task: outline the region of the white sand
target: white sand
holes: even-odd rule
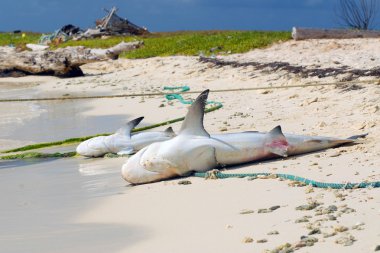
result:
[[[133,244],[126,243],[118,252],[260,252],[266,249],[273,249],[287,242],[294,244],[311,231],[305,227],[310,223],[295,223],[295,219],[311,214],[310,226],[321,229],[322,233],[333,231],[335,226],[347,226],[349,230],[329,238],[323,238],[322,234],[311,235],[320,240],[314,246],[303,248],[297,252],[372,252],[374,246],[380,244],[380,195],[378,189],[337,191],[316,189],[308,194],[305,187],[290,187],[286,181],[233,179],[212,181],[188,177],[192,185],[177,185],[181,179],[126,188],[124,194],[102,198],[93,206],[72,217],[72,223],[87,225],[95,224],[110,225],[115,224],[136,227],[148,232]],[[224,108],[205,116],[205,127],[209,132],[258,130],[267,131],[278,125],[282,126],[284,132],[302,134],[344,137],[364,133],[370,134],[359,144],[282,160],[240,166],[232,172],[264,172],[287,173],[325,182],[343,182],[380,181],[380,85],[357,83],[362,89],[353,90],[332,86],[237,92],[210,93],[210,99],[224,103]],[[69,79],[39,78],[36,97],[69,95],[118,94],[161,91],[163,86],[189,85],[192,90],[241,88],[296,85],[311,82],[334,82],[342,80],[343,76],[323,78],[302,78],[284,71],[274,72],[256,71],[253,67],[237,68],[227,67],[215,68],[210,64],[202,64],[194,57],[168,57],[139,60],[119,60],[88,65],[83,68],[90,76]],[[281,61],[296,65],[323,68],[344,65],[359,69],[368,69],[380,66],[380,39],[355,39],[351,40],[318,40],[281,43],[265,49],[223,57],[227,60],[266,62]],[[131,116],[146,116],[147,122],[153,123],[184,115],[186,111],[184,106],[175,102],[173,106],[167,105],[161,97],[150,98],[146,97],[120,100],[93,100],[86,102],[90,109],[83,113],[90,116],[127,114]],[[327,215],[315,216],[315,211],[295,211],[296,207],[307,203],[311,199],[322,203],[323,209],[335,204],[339,210],[331,214],[337,217],[336,221],[327,220]],[[336,239],[350,234],[357,239],[351,247],[335,244]],[[282,206],[271,213],[257,213],[258,209],[276,206]],[[351,229],[354,224],[364,222],[363,230]],[[244,237],[253,237],[254,243],[242,243]],[[242,209],[255,210],[253,214],[239,214]],[[355,212],[344,211],[345,206],[355,209]],[[266,235],[276,229],[280,235]],[[261,239],[267,239],[268,243],[256,243]],[[371,76],[359,80],[377,79]],[[174,124],[175,131],[179,129],[180,124]],[[86,248],[81,248],[80,252],[86,252]],[[195,98],[195,94],[186,96]],[[18,80],[26,81],[29,77]],[[163,103],[167,106],[159,107]]]

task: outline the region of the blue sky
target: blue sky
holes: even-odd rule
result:
[[[102,0],[1,0],[0,9],[0,31],[10,31],[18,29],[31,31],[50,32],[70,23],[85,28],[94,26],[94,20],[104,16],[103,8],[110,8],[116,5],[119,9],[118,14],[139,25],[144,26],[153,31],[198,30],[222,29],[257,30],[290,30],[294,26],[325,28],[340,27],[334,15],[334,9],[337,0],[112,0],[108,1]]]

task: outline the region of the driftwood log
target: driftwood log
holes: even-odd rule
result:
[[[82,46],[61,48],[54,50],[26,51],[18,52],[15,48],[9,47],[0,47],[0,77],[11,76],[15,77],[29,75],[52,75],[62,77],[69,77],[82,76],[83,73],[79,66],[89,63],[113,59],[117,59],[120,53],[133,50],[141,46],[143,42],[131,42],[127,43],[123,42],[115,46],[107,49],[94,49],[86,48]]]
[[[292,36],[294,40],[317,39],[340,39],[363,38],[380,38],[380,31],[364,30],[359,30],[337,29],[317,29],[303,28],[293,27]]]

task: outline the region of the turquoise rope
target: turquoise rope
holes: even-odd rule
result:
[[[380,188],[380,181],[374,182],[349,183],[344,184],[340,183],[329,183],[319,182],[301,177],[288,174],[283,174],[261,173],[244,173],[230,174],[226,174],[219,172],[211,171],[209,172],[198,172],[193,174],[193,176],[203,178],[215,178],[219,179],[234,178],[240,178],[251,177],[255,178],[259,176],[275,176],[275,177],[293,181],[303,183],[307,185],[310,185],[317,188],[321,188],[328,189],[326,188],[337,189],[346,189],[369,188]]]
[[[194,102],[191,100],[185,100],[180,94],[176,93],[172,93],[170,94],[166,94],[165,97],[169,101],[177,99],[178,100],[183,104],[191,104]],[[163,89],[172,91],[175,90],[181,90],[178,92],[185,92],[190,90],[190,87],[188,86],[164,86]],[[221,102],[211,101],[207,101],[207,104],[214,104],[220,108],[224,106],[222,104]]]

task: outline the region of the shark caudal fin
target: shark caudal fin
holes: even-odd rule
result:
[[[116,134],[124,135],[130,137],[132,129],[136,127],[144,118],[145,117],[140,117],[135,119],[134,119],[128,122],[125,126],[121,128],[116,131]]]
[[[168,127],[168,128],[164,130],[164,133],[168,135],[169,136],[175,136],[176,135],[173,129],[171,128],[173,127]]]
[[[289,147],[289,145],[286,139],[286,138],[282,132],[281,126],[277,126],[269,132],[267,134],[265,142],[265,146],[269,152],[283,157],[287,157],[288,156],[287,152]]]
[[[210,136],[208,132],[204,129],[203,121],[205,108],[209,92],[209,90],[205,90],[200,94],[192,104],[189,109],[184,121],[179,132],[179,135],[192,135],[205,136],[209,137]]]
[[[366,134],[356,135],[352,136],[346,139],[352,140],[356,140],[358,139],[365,138],[368,134],[369,133],[364,133]]]
[[[358,139],[365,138],[368,134],[367,132],[366,134],[356,135],[350,137],[346,139],[335,139],[331,138],[331,140],[328,140],[327,145],[328,148],[332,147],[336,147],[347,144],[352,144],[357,143]]]

